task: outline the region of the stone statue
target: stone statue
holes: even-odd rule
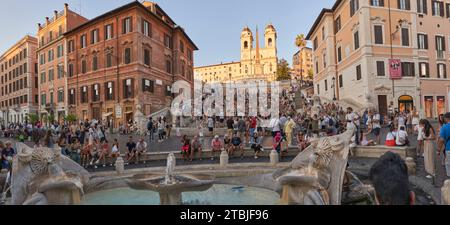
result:
[[[137,128],[141,134],[146,134],[147,130],[147,123],[148,121],[146,117],[142,112],[142,108],[140,104],[136,104],[136,110],[134,114],[134,120],[136,125],[137,123]]]
[[[343,134],[314,140],[310,147],[309,147],[302,152],[293,160],[288,168],[276,171],[273,175],[274,179],[282,186],[282,192],[281,203],[292,205],[340,205],[345,173],[348,159],[349,147],[349,143],[354,131],[350,130]]]
[[[59,148],[52,149],[39,147],[34,149],[30,148],[24,144],[18,143],[16,146],[19,154],[13,159],[12,178],[11,184],[12,204],[15,205],[71,205],[79,203],[84,192],[83,187],[89,181],[89,173],[76,163],[61,154]]]
[[[311,115],[309,116],[313,117],[314,115],[318,115],[319,117],[320,112],[322,109],[321,101],[319,96],[314,96],[313,99],[313,106],[311,108],[311,113],[310,111]]]

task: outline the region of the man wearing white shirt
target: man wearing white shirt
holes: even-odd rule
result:
[[[407,146],[409,144],[408,135],[406,131],[404,126],[401,126],[397,132],[396,137],[396,145],[399,146]]]
[[[376,145],[377,144],[381,143],[380,135],[381,131],[381,123],[380,125],[381,118],[379,113],[375,111],[374,111],[373,115],[371,119],[372,127],[372,133],[375,135],[377,143],[376,141]]]

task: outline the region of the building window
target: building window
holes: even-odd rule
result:
[[[313,42],[314,51],[315,50],[317,50],[318,45],[318,41],[316,37]]]
[[[384,7],[384,0],[370,0],[370,2],[371,6]]]
[[[327,65],[326,52],[323,53],[323,59],[322,57],[323,62],[323,66],[325,69]]]
[[[44,53],[40,55],[40,65],[46,64],[45,63],[45,54]]]
[[[398,9],[405,10],[410,10],[410,0],[397,0],[398,5]]]
[[[325,32],[325,27],[323,26],[321,30],[321,35],[322,41],[325,40],[325,35],[326,37]]]
[[[57,65],[57,78],[60,79],[64,77],[64,68],[62,64],[58,64],[60,65]]]
[[[384,43],[383,38],[383,29],[381,25],[375,25],[374,27],[375,43],[376,44],[382,44]]]
[[[384,61],[378,61],[376,62],[377,72],[377,76],[385,76],[385,65]]]
[[[165,47],[172,49],[172,39],[169,35],[165,34],[164,35],[164,43]]]
[[[342,53],[340,45],[337,50],[338,63],[339,62],[343,61],[342,60]]]
[[[87,65],[86,60],[82,60],[81,66],[82,68],[81,69],[81,73],[84,74],[87,72]]]
[[[54,57],[54,50],[52,49],[48,51],[48,62],[49,62],[53,61]]]
[[[420,77],[430,77],[429,72],[429,64],[427,63],[419,63],[420,73]]]
[[[362,78],[362,76],[361,65],[357,65],[359,66],[356,66],[356,78],[357,80],[361,80]]]
[[[143,79],[142,82],[142,90],[143,92],[147,92],[154,93],[154,81],[146,79]]]
[[[113,28],[112,24],[108,24],[110,25],[106,25],[105,28],[105,40],[109,40],[113,38]]]
[[[445,38],[442,36],[436,36],[436,44],[437,58],[440,59],[444,59],[445,55]]]
[[[244,43],[244,49],[248,49],[248,42],[246,40]]]
[[[74,51],[74,42],[75,41],[71,40],[69,41],[68,42],[68,52],[70,53]]]
[[[417,0],[417,12],[423,14],[427,14],[427,0]]]
[[[144,64],[148,66],[151,66],[151,57],[150,50],[148,49],[144,49]]]
[[[76,104],[76,100],[75,89],[70,89],[69,92],[69,97],[68,95],[69,99],[69,103],[70,105],[74,105]]]
[[[49,82],[54,80],[54,70],[52,69],[51,68],[48,72],[48,80]]]
[[[444,17],[444,3],[442,2],[433,0],[432,3],[432,14],[433,16],[437,16]]]
[[[152,32],[151,25],[148,21],[144,20],[142,20],[142,33],[146,36],[150,37],[152,36]]]
[[[98,42],[99,40],[99,30],[97,29],[93,30],[91,32],[91,44],[94,44]]]
[[[45,106],[46,104],[46,94],[41,94],[41,105]]]
[[[418,49],[428,49],[428,35],[426,34],[418,34]]]
[[[325,91],[328,91],[328,83],[326,78],[324,81]]]
[[[125,79],[127,80],[123,80],[124,89],[123,87],[124,93],[124,97],[125,99],[129,98],[133,98],[134,97],[133,92],[134,91],[133,88],[133,79]]]
[[[335,29],[335,33],[339,32],[341,28],[341,21],[340,16],[338,16],[334,23]]]
[[[269,38],[268,41],[268,47],[272,47],[273,43],[273,42],[272,38]]]
[[[58,90],[57,97],[58,103],[64,102],[64,91],[62,90]]]
[[[402,76],[407,77],[414,77],[415,75],[415,68],[414,63],[408,62],[403,62],[401,63],[402,69]]]
[[[87,45],[87,43],[86,34],[85,34],[81,36],[80,39],[80,44],[81,48],[85,48]]]
[[[74,75],[74,71],[73,68],[74,70],[73,64],[69,64],[68,67],[68,76],[71,77]]]
[[[130,64],[131,62],[131,48],[127,48],[125,49],[124,58],[124,64]]]
[[[94,84],[92,87],[92,101],[95,102],[100,101],[100,95],[99,84]]]
[[[350,0],[350,16],[353,16],[359,8],[359,0]]]
[[[64,49],[63,45],[58,45],[57,48],[57,58],[61,58],[62,57],[64,53]]]
[[[166,72],[170,74],[172,73],[172,64],[170,60],[166,60]]]
[[[185,64],[187,64],[183,61],[181,61],[181,66],[180,71],[181,69],[181,75],[184,76],[185,76],[185,66],[186,68]]]
[[[106,55],[106,66],[107,68],[112,67],[112,53],[110,52],[109,51]]]
[[[81,94],[80,98],[81,96],[80,102],[82,103],[86,103],[88,98],[87,86],[85,86],[81,88]]]
[[[339,87],[342,88],[343,88],[343,76],[341,75],[339,75]]]
[[[53,104],[54,102],[54,93],[52,92],[49,93],[50,99],[50,104]]]
[[[320,95],[320,87],[318,83],[317,86],[317,94]]]
[[[403,28],[401,29],[402,39],[402,46],[408,46],[410,45],[409,36],[409,29],[407,28]]]
[[[437,72],[438,78],[447,78],[446,69],[446,64],[439,63],[438,65],[437,63]]]
[[[105,91],[106,95],[106,97],[105,95],[107,101],[115,99],[114,98],[114,82],[107,82],[105,85],[106,89],[105,87],[106,93]]]
[[[181,40],[180,42],[180,50],[183,54],[184,52],[184,44]]]
[[[359,49],[360,45],[359,44],[359,31],[356,31],[354,34],[354,46],[355,50]]]
[[[98,67],[98,57],[97,56],[93,56],[92,65],[92,69],[93,71],[97,71]]]
[[[448,3],[446,4],[447,18],[450,18],[450,3]]]
[[[122,24],[122,34],[126,34],[132,32],[132,18],[130,17],[123,19]]]
[[[187,56],[189,60],[192,60],[192,52],[189,48],[187,51]]]

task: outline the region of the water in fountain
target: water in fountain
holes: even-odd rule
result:
[[[172,153],[171,152],[168,156],[167,160],[167,164],[165,178],[163,182],[163,184],[172,184],[173,182],[173,172],[175,168],[176,164],[176,159],[174,154]]]

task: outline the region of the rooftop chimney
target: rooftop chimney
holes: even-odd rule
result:
[[[54,10],[54,15],[55,21],[58,17],[58,11],[56,10]]]
[[[48,25],[50,23],[49,18],[50,17],[46,17],[46,25]]]
[[[67,13],[69,5],[67,4],[69,3],[65,3],[64,5],[64,9],[65,15]]]
[[[42,29],[41,28],[41,23],[36,24],[38,25],[38,30]]]

